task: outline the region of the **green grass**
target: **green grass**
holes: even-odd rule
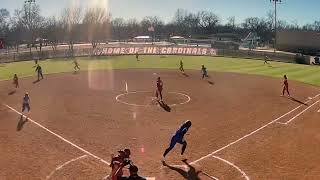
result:
[[[185,69],[191,69],[200,70],[202,63],[206,66],[209,71],[232,72],[239,73],[260,75],[280,78],[285,74],[287,74],[290,80],[295,80],[314,85],[320,86],[320,67],[314,66],[294,64],[275,62],[271,62],[272,67],[263,64],[263,61],[237,58],[211,57],[173,56],[169,56],[165,58],[161,58],[160,56],[140,56],[141,61],[137,62],[134,56],[120,56],[116,57],[83,58],[77,58],[82,70],[115,69],[142,68],[155,68],[178,69],[180,59],[183,60]],[[0,66],[0,80],[12,79],[14,73],[17,73],[19,77],[22,77],[35,75],[34,68],[31,68],[35,65],[33,61],[27,61],[23,62],[18,62],[7,64]],[[55,59],[53,60],[47,60],[39,62],[41,65],[45,74],[68,72],[73,72],[73,61],[70,59]]]

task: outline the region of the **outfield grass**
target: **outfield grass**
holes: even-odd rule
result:
[[[320,86],[320,67],[314,66],[275,62],[270,62],[272,66],[263,65],[263,61],[237,58],[211,57],[173,56],[169,56],[165,58],[161,58],[160,56],[140,56],[141,61],[137,62],[134,56],[119,56],[117,57],[82,58],[78,58],[78,61],[82,70],[115,69],[142,68],[155,68],[178,69],[180,60],[183,60],[185,69],[191,69],[200,70],[202,63],[206,66],[209,71],[232,72],[247,74],[253,74],[274,77],[281,77],[285,74],[287,74],[290,80],[295,80],[314,85]],[[7,64],[0,66],[0,80],[12,79],[14,73],[17,73],[19,77],[22,77],[35,75],[34,63],[33,61],[27,61],[23,62],[18,62]],[[73,72],[73,61],[70,59],[55,59],[53,60],[46,60],[40,62],[44,72],[46,74],[65,72]]]

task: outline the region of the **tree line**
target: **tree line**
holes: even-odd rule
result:
[[[67,44],[72,52],[74,44],[80,42],[90,42],[94,49],[99,43],[111,40],[124,40],[132,38],[139,35],[149,35],[158,39],[167,39],[171,36],[176,35],[193,38],[209,38],[212,34],[221,33],[230,33],[235,34],[242,38],[250,32],[254,32],[259,36],[262,43],[267,43],[272,41],[274,37],[274,18],[272,10],[263,17],[248,17],[241,23],[236,23],[236,19],[234,16],[228,18],[227,22],[222,23],[221,19],[216,13],[209,11],[190,12],[182,9],[177,9],[171,21],[166,23],[160,18],[156,16],[149,16],[145,17],[140,21],[134,18],[130,19],[114,18],[108,13],[106,9],[99,7],[88,8],[84,9],[80,7],[66,8],[57,16],[47,17],[42,16],[40,6],[35,3],[24,4],[21,9],[16,9],[11,15],[7,9],[0,9],[0,38],[4,40],[7,47],[12,48],[19,52],[19,44],[27,44],[30,49],[37,43],[41,51],[43,45],[48,43],[56,51],[58,44],[64,43]],[[320,31],[320,21],[316,21],[312,24],[308,24],[300,26],[296,23],[289,23],[283,20],[278,20],[278,29],[307,30]],[[151,31],[149,27],[154,27]]]

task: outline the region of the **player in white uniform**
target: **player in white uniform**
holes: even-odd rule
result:
[[[23,115],[26,111],[27,114],[30,110],[30,98],[27,92],[26,92],[24,97],[23,98],[22,109],[22,113]],[[26,119],[28,119],[28,117],[26,114]]]

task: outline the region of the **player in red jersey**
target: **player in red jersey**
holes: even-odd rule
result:
[[[158,77],[157,82],[157,86],[156,95],[157,99],[161,101],[162,103],[163,99],[162,93],[163,87],[163,83],[160,77]],[[160,95],[160,100],[159,98]]]
[[[288,79],[286,75],[284,75],[283,87],[282,96],[284,96],[286,90],[288,96],[290,97],[289,87],[288,83]]]
[[[116,156],[112,155],[111,156],[111,160],[110,167],[112,168],[111,175],[111,180],[118,180],[122,177],[123,173],[123,167],[124,167],[131,164],[130,156],[131,154],[130,149],[126,149],[118,151],[119,155]]]

